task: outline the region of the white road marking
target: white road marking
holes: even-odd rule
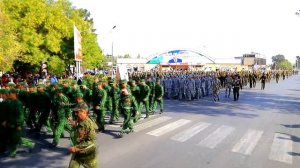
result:
[[[184,119],[180,119],[176,121],[171,123],[159,128],[149,132],[147,134],[155,136],[160,136],[172,131],[180,127],[189,123],[190,122],[192,121]]]
[[[122,127],[120,126],[124,123],[122,122],[118,121],[120,122],[118,122],[114,124],[108,124],[108,126],[116,128]],[[147,115],[143,114],[139,120],[140,121],[144,120],[146,118],[143,118]],[[156,116],[158,115],[150,115],[148,119],[151,118],[155,117]]]
[[[197,145],[207,147],[212,149],[214,148],[221,142],[229,135],[235,130],[235,128],[228,126],[223,125],[223,126],[220,127],[212,133],[206,138]]]
[[[272,160],[286,163],[291,164],[293,163],[293,158],[291,154],[288,153],[293,151],[293,148],[292,137],[289,135],[279,133],[275,133],[273,143],[271,147],[271,151],[269,157],[270,160]]]
[[[235,152],[240,153],[246,155],[251,155],[251,154],[258,142],[262,136],[263,135],[263,131],[253,130],[254,129],[249,129],[246,133],[234,147],[233,146],[232,152]]]
[[[184,142],[191,138],[197,134],[202,131],[206,128],[211,125],[210,123],[200,122],[195,125],[182,132],[177,134],[170,139],[181,142]]]
[[[140,125],[135,125],[134,127],[134,131],[137,132],[144,130],[151,127],[159,124],[169,120],[171,119],[171,117],[163,116],[160,117],[149,121],[148,121],[144,123],[138,124]]]

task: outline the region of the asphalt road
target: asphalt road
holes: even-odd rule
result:
[[[260,90],[260,83],[254,88],[244,88],[241,92],[240,99],[237,103],[232,98],[225,98],[222,91],[220,102],[212,102],[212,98],[207,98],[197,101],[187,101],[165,100],[165,114],[157,114],[136,124],[134,133],[126,135],[121,139],[117,136],[120,130],[119,125],[107,125],[107,132],[98,134],[98,159],[100,168],[183,168],[264,168],[268,167],[277,168],[300,168],[300,75],[291,77],[285,80],[280,80],[277,85],[274,80],[266,84],[266,90]],[[71,156],[67,154],[68,139],[63,139],[60,144],[60,148],[51,150],[44,145],[51,141],[51,136],[45,134],[37,144],[32,153],[22,152],[14,159],[0,156],[0,167],[25,167],[67,167]]]

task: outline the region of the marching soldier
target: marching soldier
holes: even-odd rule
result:
[[[37,103],[36,105],[37,98],[37,94],[35,84],[34,86],[33,84],[29,86],[29,90],[27,94],[27,101],[25,101],[27,105],[26,105],[28,109],[28,114],[26,124],[30,129],[30,131],[34,131],[38,124],[37,121]]]
[[[96,140],[95,125],[93,121],[88,117],[88,107],[85,103],[81,103],[76,106],[73,110],[77,115],[77,119],[76,120],[73,124],[74,130],[75,128],[74,137],[74,144],[73,146],[69,148],[70,153],[72,153],[72,155],[71,160],[69,164],[69,168],[78,168],[81,166],[91,168],[96,168],[97,166],[96,153]]]
[[[4,152],[6,149],[7,143],[8,141],[7,136],[8,130],[7,123],[8,117],[7,117],[9,113],[9,99],[7,99],[7,90],[1,89],[1,97],[2,101],[0,103],[0,138],[0,153]]]
[[[105,130],[105,113],[106,111],[105,106],[107,97],[107,93],[104,89],[102,85],[103,84],[99,82],[96,86],[97,86],[97,88],[96,95],[92,97],[94,97],[94,102],[93,106],[94,108],[94,112],[96,115],[96,121],[98,125],[98,131],[100,131],[104,132]]]
[[[44,124],[46,125],[46,123],[48,119],[50,112],[51,104],[51,100],[49,95],[46,91],[45,93],[44,87],[41,83],[39,86],[38,84],[38,90],[37,95],[36,93],[37,98],[35,103],[37,104],[37,109],[40,115],[36,129],[37,132],[40,132],[41,129]]]
[[[260,79],[261,81],[261,90],[264,90],[265,89],[265,85],[267,78],[265,74],[264,72]]]
[[[237,75],[239,74],[235,75],[234,79],[233,80],[233,87],[234,101],[238,101],[239,99],[239,90],[242,89],[242,85],[240,79],[241,78]]]
[[[21,144],[22,145],[31,149],[33,148],[34,144],[26,138],[22,138],[23,130],[24,118],[25,116],[22,102],[20,100],[19,101],[17,96],[18,90],[12,89],[9,94],[9,100],[10,98],[9,104],[8,117],[7,121],[4,125],[8,128],[8,143],[9,155],[12,157],[16,157],[17,146]]]
[[[141,113],[144,105],[146,109],[146,117],[144,118],[148,118],[149,116],[149,98],[151,90],[150,89],[148,85],[147,86],[144,79],[142,79],[140,83],[140,102],[141,100],[139,107]]]
[[[111,124],[115,121],[117,120],[118,122],[119,118],[119,104],[120,90],[118,86],[117,88],[116,82],[113,80],[111,80],[110,83],[110,89],[111,87],[109,94],[110,96],[111,94],[111,100],[112,98],[111,103],[112,101],[111,107],[112,105],[111,109],[112,109],[110,120],[109,124],[110,123]]]
[[[152,114],[153,113],[154,103],[155,88],[155,82],[150,79],[148,83],[149,88],[150,88],[149,103],[149,110]]]
[[[219,101],[219,96],[221,85],[221,81],[220,83],[219,77],[218,79],[216,75],[213,80],[213,87],[212,85],[213,89],[213,97],[214,101]]]
[[[153,112],[155,112],[157,107],[157,103],[159,104],[160,108],[160,114],[163,113],[163,102],[164,90],[162,85],[161,84],[159,78],[156,82],[155,88],[154,101],[154,105]]]
[[[137,103],[136,102],[134,97],[127,91],[126,87],[124,87],[121,89],[121,93],[120,104],[121,112],[124,116],[124,120],[122,129],[121,133],[121,137],[124,133],[134,132],[133,131],[132,117],[134,118],[139,113],[138,110],[139,108]],[[123,80],[122,83],[126,83],[128,81]]]
[[[280,76],[279,72],[276,72],[276,83],[278,83]]]
[[[230,95],[232,87],[233,80],[231,76],[232,75],[227,74],[227,77],[225,79],[225,99],[226,97],[229,98],[230,96]]]
[[[69,100],[63,93],[63,89],[61,88],[57,88],[56,91],[56,95],[53,101],[53,109],[51,121],[51,126],[53,133],[53,137],[54,135],[53,141],[51,147],[56,147],[58,144],[61,137],[62,136],[65,129],[65,126],[67,126],[67,118],[69,118],[71,116],[69,108]]]

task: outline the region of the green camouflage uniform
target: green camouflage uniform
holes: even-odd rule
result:
[[[52,114],[53,114],[51,121],[51,125],[54,137],[53,141],[53,145],[55,146],[58,145],[60,139],[64,131],[66,126],[68,125],[67,122],[67,118],[71,116],[69,106],[69,101],[67,97],[61,92],[63,91],[59,88],[57,92],[60,93],[62,93],[61,95],[56,95],[53,101],[53,110]],[[68,128],[66,129],[69,131],[72,129]]]
[[[104,131],[105,127],[105,114],[106,110],[105,107],[107,96],[107,92],[103,89],[101,90],[97,90],[96,94],[93,101],[94,101],[94,105],[93,103],[94,109],[94,113],[97,115],[96,120],[97,123],[100,131]]]
[[[137,103],[132,95],[125,95],[121,94],[120,105],[122,114],[124,115],[124,120],[122,129],[122,133],[125,133],[129,128],[129,131],[133,131],[133,125],[131,119],[131,118],[136,116],[137,115],[136,112],[138,112],[138,107]]]
[[[97,166],[96,153],[96,136],[95,129],[93,121],[89,118],[88,118],[83,121],[78,122],[77,126],[75,128],[75,142],[74,146],[78,149],[80,150],[73,154],[71,160],[69,164],[69,168],[78,168],[81,166],[88,168],[96,168]]]
[[[150,88],[149,103],[149,111],[152,112],[153,112],[154,107],[154,103],[155,89],[155,83],[152,81],[151,80],[148,84],[149,88]]]
[[[140,87],[140,97],[141,95],[140,100],[139,109],[141,110],[139,110],[141,113],[144,105],[146,109],[146,118],[149,117],[149,99],[150,93],[151,91],[149,86],[145,84],[144,85],[142,84],[138,87]],[[146,81],[142,80],[141,82],[143,83]]]
[[[37,111],[39,112],[40,116],[38,120],[38,124],[37,125],[36,130],[39,131],[41,130],[42,126],[47,124],[47,122],[50,112],[51,104],[51,100],[49,94],[47,92],[43,91],[42,92],[38,91],[36,96],[37,96],[36,102],[35,102],[37,105]],[[38,87],[42,87],[44,86],[40,86]]]
[[[111,109],[112,109],[110,120],[110,123],[112,123],[116,120],[119,120],[119,105],[120,93],[120,89],[114,85],[114,84],[113,80],[110,84],[110,86],[111,88],[109,93],[107,94],[112,96],[110,96],[111,100],[110,99],[111,103],[111,107],[112,105]]]
[[[131,83],[131,93],[132,95],[135,99],[138,105],[141,103],[140,87],[137,85],[136,85],[134,80],[132,80]],[[142,113],[140,113],[136,115],[133,121],[134,121],[134,123],[138,122],[139,118],[140,120],[141,114]]]
[[[15,157],[16,155],[17,146],[20,145],[30,148],[34,147],[33,146],[33,142],[28,139],[21,136],[23,136],[23,125],[25,120],[24,119],[24,112],[23,105],[21,101],[17,99],[11,99],[9,102],[8,122],[8,146],[9,152],[11,157]],[[9,91],[15,93],[18,91]]]
[[[163,99],[164,91],[163,86],[156,84],[155,87],[155,92],[154,103],[153,112],[154,110],[154,113],[157,108],[157,103],[159,104],[160,108],[160,113],[164,112],[163,111]]]

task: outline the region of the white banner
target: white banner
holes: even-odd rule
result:
[[[75,61],[80,61],[81,63],[82,59],[82,51],[81,38],[82,38],[80,33],[74,24],[74,49]]]
[[[122,65],[118,65],[118,69],[121,81],[122,80],[125,80],[123,79],[129,80],[129,78],[126,65],[124,64],[120,64]]]

